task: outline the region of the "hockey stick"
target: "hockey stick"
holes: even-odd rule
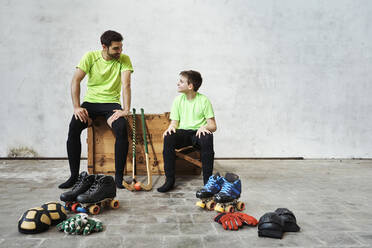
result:
[[[132,160],[132,186],[133,184],[133,187],[136,182],[136,110],[137,109],[133,108],[132,113],[132,150],[132,155],[133,153]]]
[[[135,190],[134,186],[136,182],[135,174],[136,168],[136,117],[135,112],[136,112],[135,108],[133,108],[132,113],[132,155],[133,153],[132,160],[132,182],[133,183],[129,184],[124,180],[123,181],[123,186],[127,189],[131,191],[133,191]]]
[[[140,182],[137,182],[134,187],[135,187],[136,190],[140,190],[142,189],[148,191],[152,189],[152,172],[149,163],[148,148],[147,141],[146,126],[144,114],[144,110],[145,109],[141,108],[141,121],[142,125],[143,135],[145,150],[146,163],[147,173],[147,184],[144,184]]]

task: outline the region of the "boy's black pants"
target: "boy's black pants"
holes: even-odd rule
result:
[[[176,132],[171,134],[164,137],[164,143],[163,152],[164,166],[165,174],[167,179],[174,180],[175,174],[175,150],[183,147],[191,145],[201,150],[201,158],[204,184],[206,184],[209,178],[213,172],[214,154],[213,143],[213,134],[201,134],[200,138],[195,135],[197,130],[189,130],[177,129]]]
[[[81,141],[80,137],[83,130],[88,127],[88,123],[84,123],[77,119],[73,116],[70,123],[69,128],[67,144],[67,150],[71,174],[72,177],[77,177],[79,173],[80,166],[81,150]],[[116,139],[115,144],[115,165],[116,175],[122,176],[125,167],[128,150],[128,145],[127,122],[124,117],[120,117],[112,123],[112,129],[114,133]],[[87,109],[90,118],[93,120],[98,116],[103,116],[107,119],[114,113],[113,110],[117,109],[121,110],[121,105],[117,103],[93,103],[85,102],[80,106]]]

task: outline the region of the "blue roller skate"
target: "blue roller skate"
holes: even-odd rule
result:
[[[226,173],[225,177],[223,179],[223,183],[222,188],[219,193],[214,196],[214,199],[217,204],[216,205],[214,209],[218,212],[234,212],[235,210],[236,209],[240,211],[244,210],[245,206],[245,204],[237,200],[240,198],[241,192],[241,181],[239,178],[239,176],[233,173]]]
[[[214,200],[213,201],[213,196],[219,192],[221,190],[223,182],[223,176],[222,178],[218,172],[214,175],[210,176],[208,181],[204,186],[204,187],[196,192],[196,197],[200,199],[201,200],[196,203],[196,206],[198,206],[202,208],[206,208],[209,210],[213,210],[216,204]]]

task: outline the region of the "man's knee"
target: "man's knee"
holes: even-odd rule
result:
[[[125,119],[126,118],[120,117],[112,123],[112,129],[114,133],[116,138],[118,139],[119,138],[127,139],[127,123]]]
[[[76,136],[80,136],[81,133],[83,129],[87,128],[87,123],[84,123],[79,120],[81,119],[75,119],[75,117],[73,116],[69,125],[69,131],[68,135],[69,137]]]

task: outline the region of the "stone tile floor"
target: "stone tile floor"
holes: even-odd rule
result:
[[[176,187],[172,192],[163,194],[154,190],[150,192],[131,192],[119,189],[117,197],[122,205],[118,210],[107,209],[98,216],[105,224],[104,232],[92,234],[86,237],[68,235],[57,231],[54,226],[46,232],[34,235],[26,235],[18,233],[17,228],[18,219],[25,210],[49,201],[58,201],[62,191],[56,187],[65,179],[68,172],[68,162],[64,160],[0,160],[0,247],[133,247],[137,248],[144,247],[372,247],[372,160],[216,160],[215,171],[237,173],[242,179],[242,199],[246,204],[246,213],[259,219],[264,213],[272,211],[279,207],[286,207],[295,213],[301,232],[297,233],[286,233],[282,239],[258,238],[256,227],[245,227],[238,231],[226,231],[211,219],[217,214],[195,207],[195,191],[201,187],[202,181],[201,176],[186,176],[177,178]],[[160,186],[165,178],[161,176],[154,176],[154,188]],[[86,168],[86,161],[82,161],[82,170]]]

